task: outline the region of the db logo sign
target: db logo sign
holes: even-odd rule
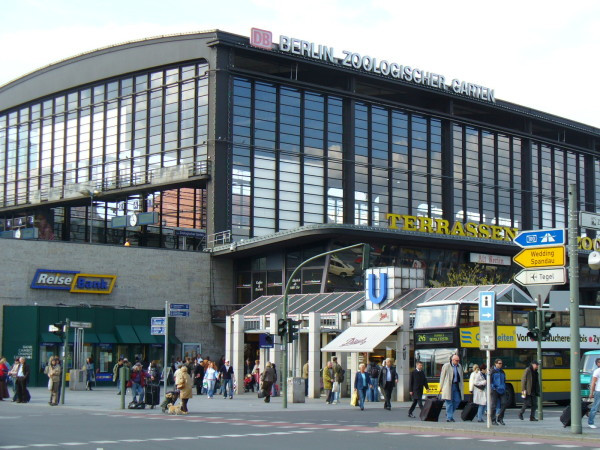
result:
[[[253,46],[264,49],[271,50],[272,48],[272,32],[256,28],[252,28],[251,31],[250,44]]]

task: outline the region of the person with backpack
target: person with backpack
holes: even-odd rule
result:
[[[370,378],[369,384],[369,388],[367,392],[367,399],[371,402],[379,402],[378,384],[379,380],[380,367],[375,360],[372,360],[367,368],[367,372]]]
[[[334,376],[334,382],[332,388],[332,399],[331,403],[339,404],[339,400],[341,391],[341,385],[344,381],[345,375],[345,371],[342,367],[337,361],[337,356],[332,357],[332,361]]]
[[[506,375],[502,368],[504,364],[500,358],[495,361],[495,366],[490,375],[491,399],[491,405],[490,405],[492,417],[492,424],[496,425],[500,424],[505,425],[503,419],[507,404],[505,396],[506,390]]]
[[[421,411],[423,408],[422,397],[424,388],[428,390],[429,388],[426,376],[423,370],[423,364],[420,360],[416,364],[416,368],[411,373],[409,383],[409,392],[411,396],[412,402],[408,412],[408,417],[412,418],[416,417],[413,414],[417,403]]]

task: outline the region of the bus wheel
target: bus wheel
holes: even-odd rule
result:
[[[515,397],[514,390],[512,384],[507,384],[506,387],[506,392],[507,404],[509,408],[513,408],[516,407]]]

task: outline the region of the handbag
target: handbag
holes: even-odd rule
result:
[[[52,379],[49,379],[48,384],[48,390],[52,390],[53,384]]]
[[[353,406],[358,406],[358,392],[355,390],[352,395],[350,405]]]

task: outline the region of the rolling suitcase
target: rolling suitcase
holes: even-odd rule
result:
[[[571,426],[571,406],[569,405],[562,413],[560,417],[560,420],[564,427],[567,427]],[[588,402],[583,402],[582,401],[581,408],[582,417],[588,414],[589,414],[590,409],[589,405],[591,404]]]
[[[423,421],[430,421],[437,422],[442,409],[444,403],[442,400],[434,399],[426,399],[424,406],[420,413],[420,419]]]
[[[149,406],[153,409],[155,406],[160,404],[160,385],[150,384],[145,386],[144,403]]]
[[[461,415],[461,419],[464,421],[472,421],[475,417],[477,413],[478,409],[478,405],[474,403],[470,402],[465,405],[465,406],[462,411]]]

